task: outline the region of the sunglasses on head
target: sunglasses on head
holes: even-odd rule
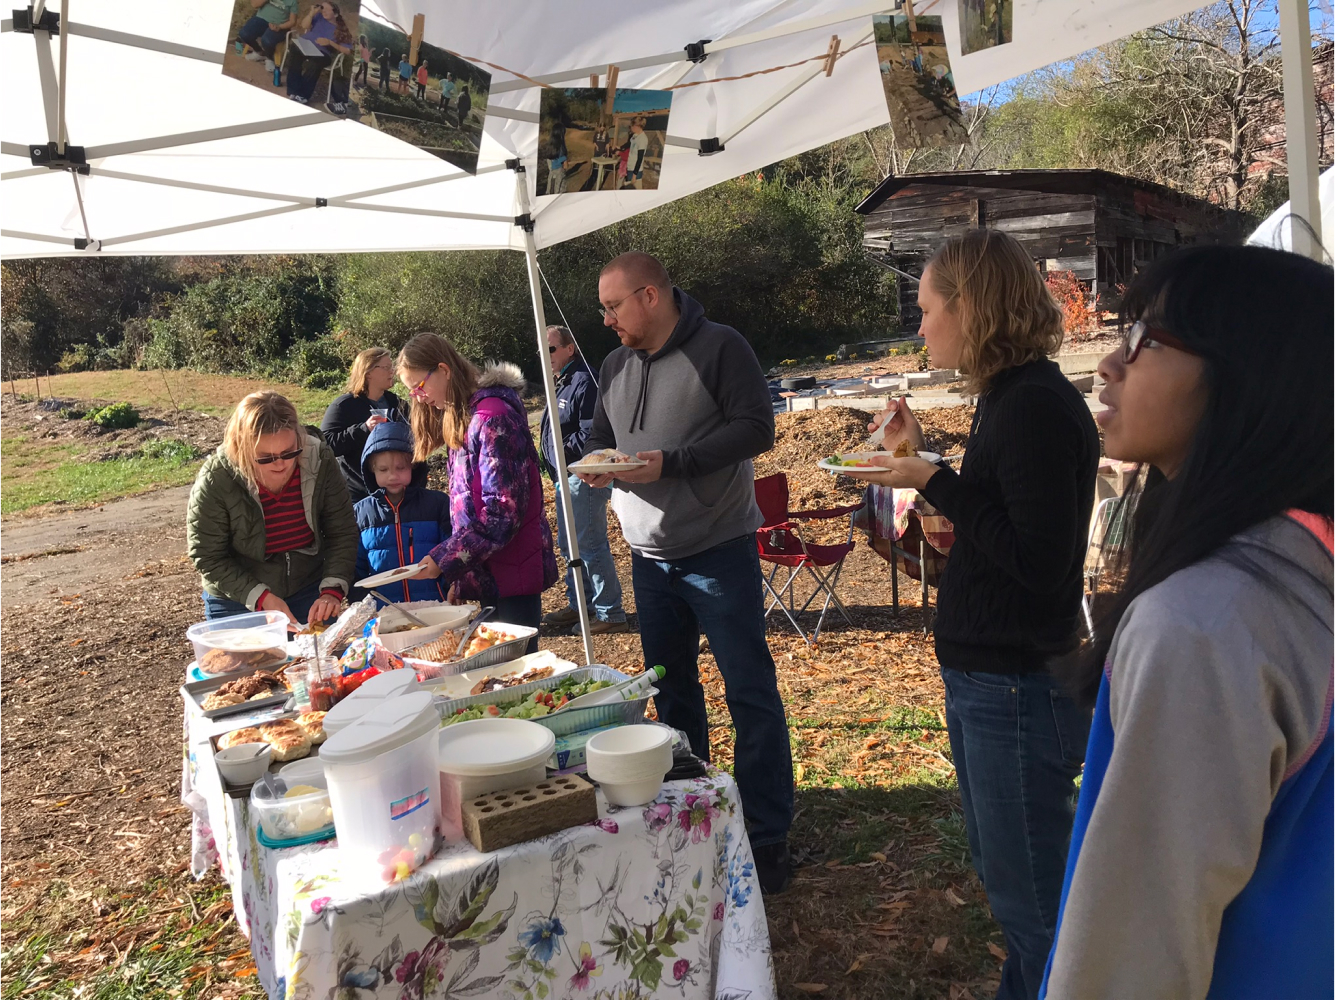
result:
[[[1143,347],[1159,345],[1173,348],[1194,355],[1198,354],[1173,335],[1159,328],[1150,326],[1142,320],[1137,320],[1124,334],[1122,346],[1122,362],[1128,365],[1134,362],[1139,355]]]
[[[255,458],[255,463],[261,465],[267,465],[279,461],[289,461],[298,458],[302,453],[302,448],[298,447],[296,449],[274,455],[268,455]]]

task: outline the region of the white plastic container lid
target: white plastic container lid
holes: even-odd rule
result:
[[[440,719],[428,692],[413,692],[381,702],[353,724],[328,738],[320,750],[320,759],[327,765],[360,764],[405,745],[439,727]]]
[[[490,718],[456,723],[442,729],[439,737],[438,760],[440,770],[447,773],[468,776],[493,776],[521,770],[547,760],[555,746],[555,735],[551,730],[530,721],[518,719]]]
[[[331,708],[324,720],[325,731],[331,736],[345,728],[388,699],[418,690],[415,671],[406,668],[381,673],[365,681],[350,695]]]

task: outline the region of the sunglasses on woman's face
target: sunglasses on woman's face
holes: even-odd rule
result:
[[[1128,365],[1135,361],[1145,346],[1166,346],[1194,355],[1198,353],[1189,348],[1181,340],[1161,329],[1152,327],[1139,319],[1128,330],[1124,336],[1122,347],[1122,363]]]
[[[255,459],[256,463],[260,465],[266,465],[281,461],[290,461],[299,457],[302,453],[302,448],[299,447],[293,450],[273,455],[260,456]]]

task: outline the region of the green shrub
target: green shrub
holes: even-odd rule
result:
[[[86,414],[85,418],[100,427],[107,429],[123,429],[135,427],[139,424],[141,418],[137,410],[127,402],[117,402],[101,409],[95,409]]]
[[[141,446],[140,453],[142,457],[150,459],[160,459],[173,461],[179,464],[184,464],[201,457],[200,451],[193,445],[188,442],[170,438],[148,440]]]
[[[82,420],[86,415],[86,411],[77,407],[71,406],[60,408],[59,415],[63,418],[69,420]]]
[[[337,387],[346,380],[350,361],[341,355],[336,344],[331,338],[324,337],[312,340],[299,341],[292,352],[291,373],[293,378],[307,388],[328,389]]]
[[[58,371],[62,373],[80,372],[90,370],[94,363],[94,347],[87,343],[82,343],[63,353],[56,366]]]

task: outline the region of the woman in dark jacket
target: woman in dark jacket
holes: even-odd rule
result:
[[[366,485],[362,473],[362,453],[372,428],[388,420],[406,420],[405,408],[399,399],[390,389],[395,379],[393,356],[385,348],[370,348],[359,353],[353,362],[345,392],[334,399],[327,409],[321,424],[321,430],[326,441],[336,456],[354,504],[375,490],[374,484]],[[413,485],[421,487],[426,485],[426,466],[422,464],[414,469]],[[373,414],[374,409],[388,410],[388,416]]]
[[[999,998],[1036,998],[1054,934],[1078,776],[1088,735],[1089,719],[1060,689],[1048,670],[1049,659],[1076,647],[1083,570],[1100,447],[1094,421],[1083,399],[1050,358],[1062,344],[1062,318],[1031,258],[1014,239],[994,231],[976,230],[946,242],[929,263],[919,285],[923,335],[934,364],[963,370],[978,401],[960,473],[917,458],[877,458],[888,471],[858,476],[885,486],[916,489],[954,525],[955,540],[940,585],[934,640],[945,687],[946,718],[973,862],[1007,941]],[[870,424],[887,427],[882,446],[892,450],[901,440],[923,449],[922,429],[902,399]]]

